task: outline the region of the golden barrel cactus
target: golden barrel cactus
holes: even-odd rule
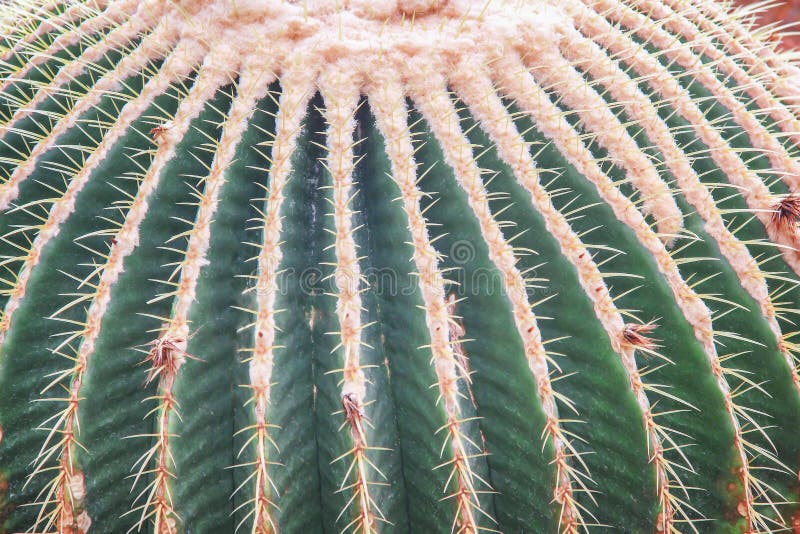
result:
[[[0,532],[313,533],[800,532],[800,392],[798,318],[800,259],[800,71],[788,53],[775,52],[769,31],[753,29],[751,13],[710,0],[10,0],[0,10]]]

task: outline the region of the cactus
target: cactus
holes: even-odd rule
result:
[[[781,25],[785,28],[794,28],[800,18],[800,4],[794,1],[775,3],[768,6],[763,6],[757,10],[757,15],[754,20],[756,24],[760,26],[769,25],[777,26]],[[773,32],[771,38],[777,41],[777,50],[796,49],[800,46],[800,36],[796,30],[789,32]],[[757,0],[736,0],[734,5],[746,5],[755,3]]]
[[[797,304],[800,299],[800,71],[746,12],[712,0],[72,0],[13,0],[0,6],[0,282],[0,532],[416,532],[800,532],[800,341]]]

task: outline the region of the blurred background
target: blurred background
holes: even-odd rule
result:
[[[791,49],[800,50],[800,20],[800,0],[775,0],[766,5],[771,6],[759,15],[759,23],[764,24],[776,23],[779,25],[794,23],[787,31],[792,34],[781,39],[780,46],[785,49]],[[735,0],[735,3],[739,5],[765,4],[764,0]]]

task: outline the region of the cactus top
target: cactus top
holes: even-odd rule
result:
[[[543,3],[533,3],[522,10],[517,1],[478,2],[466,0],[380,0],[352,0],[348,2],[321,0],[315,2],[246,0],[234,2],[232,9],[230,0],[168,2],[153,0],[138,9],[137,16],[145,18],[148,26],[163,25],[165,41],[181,40],[197,46],[186,46],[188,56],[200,50],[212,50],[230,64],[239,64],[243,57],[261,58],[278,75],[290,64],[305,63],[318,69],[322,64],[338,63],[351,75],[360,74],[368,77],[378,63],[406,62],[418,57],[428,61],[444,61],[473,56],[478,62],[505,52],[550,48],[559,40],[558,27],[570,19],[559,8]]]

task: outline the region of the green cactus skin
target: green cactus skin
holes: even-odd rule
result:
[[[800,388],[798,330],[800,255],[800,69],[773,48],[771,31],[752,28],[752,13],[709,0],[348,0],[72,0],[14,0],[0,6],[0,396],[0,532],[290,533],[800,532]]]

